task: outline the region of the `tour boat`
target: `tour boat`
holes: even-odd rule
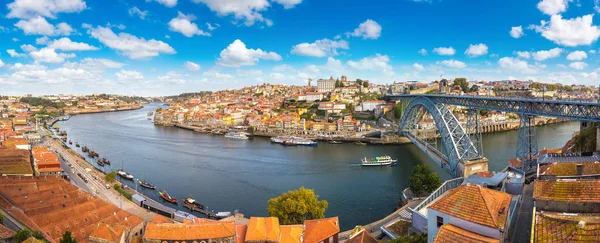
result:
[[[172,197],[168,194],[166,190],[162,190],[164,191],[159,191],[159,194],[162,199],[168,202],[172,203],[177,204],[177,199]]]
[[[125,172],[124,170],[120,169],[117,172],[117,174],[121,177],[125,179],[132,180],[134,179],[133,175],[130,174]]]
[[[343,142],[339,141],[332,140],[328,141],[330,144],[340,144]]]
[[[191,209],[197,208],[198,209],[204,209],[204,205],[201,204],[196,201],[196,200],[189,197],[188,198],[184,200],[184,206],[189,207]]]
[[[358,142],[353,143],[360,146],[366,146],[367,144],[363,142],[358,141]]]
[[[379,166],[396,165],[397,161],[398,160],[393,159],[389,156],[385,155],[386,156],[380,156],[373,158],[366,158],[366,157],[362,159],[362,166]]]
[[[309,139],[301,138],[293,138],[292,141],[294,143],[297,145],[304,146],[309,146],[313,147],[317,146],[318,143]]]
[[[233,132],[228,132],[228,133],[224,135],[226,136],[224,137],[234,139],[247,140],[248,138],[249,137],[241,133]]]
[[[292,139],[291,137],[286,137],[279,136],[275,137],[271,137],[270,140],[273,143],[282,144],[286,141],[288,141]]]
[[[284,140],[281,144],[285,146],[295,146],[297,145],[294,141],[290,140]]]
[[[139,183],[141,186],[149,189],[156,189],[156,186],[151,184],[144,180],[140,180]]]

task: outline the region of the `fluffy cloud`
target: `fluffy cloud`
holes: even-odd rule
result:
[[[161,4],[162,4],[167,7],[171,8],[175,6],[176,6],[178,1],[176,0],[154,0],[155,1]],[[148,2],[153,1],[151,0],[146,0],[146,2]]]
[[[534,68],[529,65],[527,61],[524,61],[516,58],[508,57],[504,57],[500,59],[499,59],[498,63],[501,68],[510,71],[514,71],[524,73],[535,73],[536,71]]]
[[[284,6],[285,10],[286,9],[294,8],[296,5],[301,3],[303,1],[301,0],[273,0],[273,1],[278,3]]]
[[[537,4],[537,8],[542,12],[548,15],[555,15],[566,11],[568,7],[568,3],[573,1],[571,0],[543,0]]]
[[[575,51],[570,53],[569,53],[567,57],[567,60],[575,61],[579,61],[587,58],[587,53],[583,51]]]
[[[27,35],[45,35],[49,36],[58,35],[70,35],[73,30],[69,24],[65,23],[59,23],[56,27],[48,22],[44,19],[46,18],[39,16],[33,18],[25,20],[21,20],[16,23],[15,26],[23,31]]]
[[[423,71],[424,69],[423,65],[422,65],[418,63],[415,63],[411,66],[417,71]]]
[[[522,26],[513,26],[515,27],[511,27],[511,29],[510,33],[511,37],[515,38],[519,38],[523,36],[524,34]]]
[[[456,52],[456,50],[452,47],[438,47],[433,49],[433,52],[437,53],[439,55],[448,55],[450,56],[455,54]]]
[[[23,53],[19,53],[13,49],[9,49],[5,51],[12,57],[23,57],[27,55]]]
[[[328,39],[321,39],[323,40],[318,40],[312,43],[303,43],[296,45],[292,48],[291,53],[294,54],[304,56],[322,57],[336,55],[338,54],[338,49],[349,49],[348,41],[342,40],[336,41]]]
[[[0,68],[5,66],[4,62],[0,59]]]
[[[267,52],[260,49],[248,49],[244,43],[238,39],[232,43],[225,49],[221,51],[220,56],[218,63],[223,66],[230,67],[235,67],[255,65],[259,62],[259,59],[269,60],[273,60],[278,61],[282,59],[280,55],[274,52]]]
[[[484,55],[488,53],[488,48],[486,44],[481,43],[479,44],[474,44],[476,45],[471,44],[465,52],[465,56],[466,55],[470,57],[476,57]]]
[[[41,16],[55,19],[56,15],[60,13],[68,13],[79,12],[87,8],[85,1],[81,0],[15,0],[15,1],[7,5],[9,12],[7,15],[8,18],[16,18],[27,19],[32,18],[37,16]]]
[[[141,19],[145,19],[146,17],[149,13],[148,11],[143,11],[136,7],[133,7],[128,10],[129,15],[132,16],[136,15],[137,16]]]
[[[36,50],[29,53],[30,56],[37,62],[54,63],[54,64],[58,63],[62,63],[67,58],[74,58],[75,54],[71,53],[69,54],[61,53],[57,53],[54,49],[46,47],[39,50]]]
[[[36,38],[36,44],[41,45],[47,44],[47,43],[49,39],[47,36],[42,36],[44,37]]]
[[[353,32],[349,33],[348,34],[348,35],[356,37],[361,37],[364,39],[377,39],[379,38],[381,34],[382,28],[378,23],[370,19],[369,19],[359,25]]]
[[[243,20],[247,26],[251,26],[258,22],[265,22],[268,26],[271,21],[263,17],[260,12],[265,10],[270,7],[270,3],[266,0],[234,0],[236,1],[228,0],[193,0],[193,2],[198,3],[203,3],[207,5],[210,9],[216,13],[221,16],[233,15],[236,20]]]
[[[29,44],[23,44],[25,45],[21,45],[20,48],[24,51],[29,53],[30,52],[35,51],[38,49],[33,46]]]
[[[143,74],[139,72],[135,71],[131,71],[125,70],[122,69],[122,70],[116,73],[115,74],[116,78],[121,81],[136,81],[143,80],[144,78]]]
[[[72,42],[69,38],[65,37],[62,38],[57,40],[51,41],[48,45],[48,47],[51,48],[58,50],[69,51],[81,51],[98,50],[98,48],[85,43],[79,42]]]
[[[160,55],[162,53],[171,54],[175,54],[176,52],[170,45],[164,42],[152,39],[148,40],[131,35],[127,33],[122,33],[116,34],[109,28],[99,26],[96,28],[89,28],[88,32],[93,38],[97,39],[103,44],[132,59],[146,59]]]
[[[201,69],[200,65],[193,62],[187,61],[184,64],[184,66],[188,71],[195,72],[200,70]]]
[[[45,84],[58,84],[71,82],[73,83],[95,81],[101,78],[89,71],[79,68],[62,67],[55,69],[49,69],[45,66],[37,63],[31,64],[25,64],[17,63],[10,66],[9,69],[15,72],[7,76],[7,80],[10,80],[20,85],[32,84],[36,85]]]
[[[199,28],[195,23],[191,22],[197,18],[193,14],[186,15],[178,11],[178,16],[172,19],[169,23],[169,29],[172,31],[181,33],[187,37],[191,37],[195,35],[210,36],[210,33],[205,32]]]
[[[424,56],[428,54],[427,50],[425,49],[421,49],[417,52],[420,54]]]
[[[588,65],[586,63],[582,62],[573,62],[569,64],[569,68],[570,67],[577,70],[581,70],[585,69]]]
[[[559,45],[569,46],[590,45],[600,37],[600,27],[593,25],[593,14],[583,16],[571,19],[563,19],[561,15],[553,15],[549,22],[545,21],[541,21],[541,26],[533,26],[536,32],[541,33],[542,36],[549,40],[550,40]]]
[[[554,49],[547,50],[543,50],[535,52],[519,51],[515,52],[519,57],[527,59],[531,57],[533,57],[534,60],[538,61],[542,61],[553,58],[559,57],[560,55],[563,51],[563,49],[559,48],[552,48]]]
[[[517,51],[516,54],[520,57],[525,59],[529,59],[531,57],[531,53],[526,51]]]
[[[364,71],[364,70],[379,71],[392,71],[393,67],[389,64],[390,58],[386,55],[376,54],[375,56],[367,57],[361,59],[357,62],[353,61],[348,61],[347,63],[351,68]]]
[[[126,64],[117,62],[107,59],[86,58],[84,59],[78,63],[69,62],[64,64],[65,67],[77,69],[83,69],[94,72],[101,71],[105,69],[115,69],[122,68]]]
[[[438,64],[440,64],[450,68],[456,68],[460,69],[465,68],[468,66],[463,62],[459,61],[451,59],[452,60],[446,60],[439,62],[435,62]]]

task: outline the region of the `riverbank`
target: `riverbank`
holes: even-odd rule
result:
[[[108,109],[92,110],[86,110],[66,111],[65,114],[67,115],[74,115],[87,114],[102,113],[111,112],[128,111],[142,109],[144,106],[141,104],[137,104],[135,105],[130,106],[115,108]]]

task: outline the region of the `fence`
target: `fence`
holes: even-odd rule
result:
[[[459,178],[448,180],[443,183],[440,187],[430,194],[427,198],[414,208],[409,210],[413,211],[412,212],[412,226],[420,232],[422,233],[426,233],[427,217],[423,214],[418,211],[426,207],[435,200],[441,196],[447,191],[451,189],[456,188],[464,182],[464,177],[459,177]]]

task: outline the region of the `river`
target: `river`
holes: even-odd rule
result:
[[[138,178],[147,180],[161,189],[167,188],[169,193],[177,198],[193,197],[216,212],[238,210],[246,216],[267,216],[267,201],[285,192],[302,186],[313,189],[321,198],[330,202],[325,216],[339,216],[342,230],[350,229],[356,225],[363,225],[386,216],[398,205],[400,192],[408,186],[408,178],[413,167],[419,163],[426,163],[445,180],[450,177],[414,145],[359,146],[352,144],[333,144],[321,143],[316,147],[286,147],[271,143],[267,138],[254,138],[247,141],[227,139],[221,136],[206,135],[176,128],[155,126],[147,118],[147,113],[156,109],[160,104],[149,104],[139,110],[73,116],[70,120],[56,124],[68,132],[70,140],[86,146],[112,161],[112,166],[104,167],[106,171],[121,168]],[[509,158],[515,157],[517,130],[483,135],[484,155],[490,160],[489,171],[499,171],[506,167]],[[580,126],[577,122],[547,125],[537,128],[539,148],[561,147]],[[398,166],[366,168],[360,166],[360,158],[384,155],[399,159]],[[160,201],[157,191],[137,187],[139,191]],[[131,186],[136,187],[132,182],[126,182]]]

